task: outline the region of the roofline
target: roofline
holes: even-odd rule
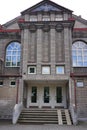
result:
[[[30,10],[30,11],[34,8],[35,8],[41,4],[45,2],[50,2],[55,5],[58,6],[59,6],[65,10],[66,10],[72,13],[73,11],[66,8],[50,0],[43,0],[33,6],[29,8],[28,8],[20,13],[23,15],[24,15],[26,11]]]
[[[76,18],[74,19],[80,21],[81,22],[86,25],[87,25],[87,20],[83,18],[80,16],[78,16],[74,14],[72,14],[72,17]]]
[[[2,26],[7,27],[12,24],[16,22],[17,20],[18,22],[18,18],[19,19],[23,16],[19,15],[21,16],[18,16],[13,19],[9,21],[4,24],[2,24]]]

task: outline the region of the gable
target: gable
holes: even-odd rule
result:
[[[52,11],[59,12],[65,12],[72,13],[72,11],[57,4],[49,0],[44,0],[34,6],[30,8],[28,8],[28,9],[23,11],[23,12],[20,13],[25,14],[26,14],[38,12],[48,12]]]
[[[44,4],[40,6],[33,10],[32,11],[32,12],[41,11],[62,11],[60,9],[48,3],[44,3]]]

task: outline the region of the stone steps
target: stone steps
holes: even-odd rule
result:
[[[21,114],[19,118],[18,123],[22,123],[23,125],[23,123],[32,124],[55,124],[64,125],[62,124],[70,125],[72,124],[71,121],[69,113],[70,112],[66,109],[24,109]]]

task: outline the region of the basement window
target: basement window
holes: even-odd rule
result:
[[[3,81],[0,81],[0,86],[3,86]]]
[[[15,87],[16,83],[15,81],[10,81],[10,86]]]

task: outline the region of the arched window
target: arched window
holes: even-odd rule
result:
[[[6,66],[9,67],[19,67],[20,65],[20,56],[21,50],[21,46],[19,42],[12,42],[7,46],[6,51]]]
[[[74,44],[72,46],[72,57],[73,67],[87,67],[87,44],[82,41],[78,41],[74,42]]]

